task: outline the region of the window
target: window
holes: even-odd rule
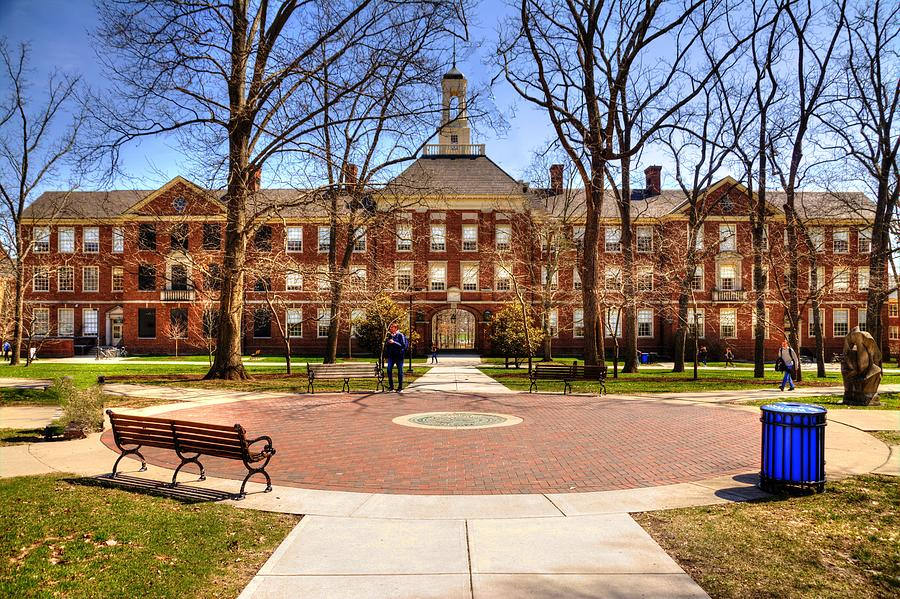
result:
[[[354,241],[353,252],[361,253],[366,251],[367,243],[367,231],[363,228],[361,229],[357,229]]]
[[[858,267],[858,287],[859,291],[865,291],[869,289],[869,276],[870,274],[869,267]]]
[[[302,311],[298,308],[291,309],[287,309],[286,314],[286,321],[287,333],[290,338],[298,338],[302,337]]]
[[[900,339],[900,327],[896,326],[889,326],[889,340],[896,340]]]
[[[637,276],[637,285],[638,291],[645,292],[652,291],[653,289],[654,275],[653,266],[643,266],[638,269]]]
[[[653,228],[648,226],[637,227],[636,241],[637,251],[640,253],[649,253],[653,251]]]
[[[512,233],[510,224],[497,224],[495,231],[495,246],[497,250],[504,251],[509,250],[511,246],[511,237]]]
[[[357,337],[358,333],[357,326],[365,320],[366,314],[365,310],[359,309],[352,309],[350,315],[350,322],[351,324],[350,333],[352,337]]]
[[[808,311],[808,337],[812,338],[815,336],[814,323],[814,313],[811,307]],[[820,308],[819,313],[819,322],[822,329],[823,336],[825,331],[825,310]]]
[[[406,290],[412,288],[413,268],[413,262],[395,262],[395,288],[398,290]]]
[[[213,251],[221,249],[221,242],[222,238],[221,231],[221,225],[217,223],[203,223],[203,249]]]
[[[317,311],[317,337],[322,338],[327,336],[330,323],[332,317],[330,309],[324,308],[319,308]]]
[[[849,310],[845,309],[833,309],[833,337],[845,337],[849,332]]]
[[[204,288],[208,291],[219,291],[221,288],[222,277],[221,266],[217,263],[209,263],[207,270],[204,274]]]
[[[764,251],[768,251],[769,247],[769,242],[768,225],[763,225],[762,232],[761,249]]]
[[[33,292],[50,292],[50,273],[48,267],[34,267],[33,274]]]
[[[573,337],[578,338],[584,338],[584,312],[582,308],[577,308],[573,310]]]
[[[396,246],[397,251],[412,251],[412,225],[409,223],[402,223],[397,225],[396,232],[397,237]]]
[[[650,309],[639,309],[637,315],[637,336],[645,338],[653,337],[653,311]]]
[[[114,227],[112,230],[112,253],[124,253],[124,233],[121,227]]]
[[[723,213],[731,213],[734,208],[734,204],[732,198],[728,195],[724,195],[719,199],[719,204],[720,208]]]
[[[809,270],[809,289],[822,290],[825,284],[825,270],[823,266],[819,266],[813,271],[811,267]]]
[[[318,290],[329,290],[331,286],[330,276],[328,270],[326,266],[318,266],[316,271],[317,275],[317,286]]]
[[[122,267],[112,267],[111,286],[111,291],[116,292],[120,292],[124,291],[124,271]]]
[[[74,268],[70,266],[62,266],[57,269],[58,291],[63,292],[74,292]]]
[[[819,252],[824,250],[824,230],[820,227],[811,227],[806,231],[812,244],[814,251]]]
[[[446,230],[445,225],[439,224],[432,224],[430,228],[431,234],[430,243],[431,251],[438,252],[446,251]]]
[[[303,278],[302,273],[296,272],[289,272],[286,276],[286,291],[301,291],[303,287]]]
[[[764,338],[769,338],[769,322],[770,322],[768,309],[766,309],[764,315],[763,328],[764,326]],[[751,327],[751,334],[755,339],[757,319],[756,310],[754,305],[752,312]]]
[[[549,336],[553,338],[558,337],[559,328],[558,325],[559,320],[558,315],[558,309],[550,309],[546,314],[546,328]]]
[[[219,326],[219,311],[214,308],[209,308],[204,310],[203,319],[203,334],[205,338],[210,339],[217,337]]]
[[[271,282],[271,278],[268,276],[260,276],[256,278],[253,291],[258,292],[267,292],[272,289]]]
[[[737,246],[736,241],[736,224],[719,224],[719,252],[736,251]]]
[[[696,264],[694,270],[693,275],[691,279],[691,289],[695,291],[704,291],[704,268],[702,264]]]
[[[841,230],[834,230],[833,235],[833,253],[849,253],[849,231],[845,229]]]
[[[170,311],[170,318],[169,337],[175,339],[184,339],[188,337],[188,312],[186,308],[172,308]]]
[[[286,228],[286,252],[302,252],[303,247],[302,238],[302,227],[294,226],[290,226]]]
[[[584,245],[585,227],[583,226],[573,226],[573,241],[575,245],[577,250],[582,250]]]
[[[848,291],[850,288],[850,280],[851,280],[849,267],[835,267],[834,270],[833,287],[834,291],[839,292]]]
[[[74,253],[75,249],[75,231],[73,227],[61,227],[58,231],[58,251],[61,253]]]
[[[32,315],[32,336],[45,336],[49,334],[49,308],[34,308]]]
[[[872,234],[871,229],[861,229],[858,233],[858,253],[870,253],[871,249],[871,236]]]
[[[350,270],[350,283],[352,288],[358,290],[365,290],[367,285],[367,269],[363,266],[352,266]]]
[[[98,309],[88,308],[83,309],[82,320],[82,336],[97,336],[98,332]]]
[[[735,290],[737,278],[735,265],[731,264],[719,264],[719,290]]]
[[[99,266],[85,266],[83,269],[83,292],[99,292]]]
[[[898,317],[898,312],[900,312],[900,309],[898,309],[898,303],[896,302],[891,302],[893,303],[889,303],[889,317],[893,317],[894,318]]]
[[[331,240],[330,227],[320,226],[318,229],[318,252],[322,253],[329,252],[331,244],[330,238]]]
[[[187,290],[191,287],[189,283],[188,269],[187,265],[176,263],[171,265],[170,270],[169,289],[174,290]]]
[[[545,231],[540,235],[541,241],[541,248],[544,253],[557,252],[558,248],[558,243],[555,230],[548,230],[550,231]]]
[[[462,251],[477,251],[478,247],[478,225],[474,224],[464,224],[462,227]]]
[[[554,269],[552,273],[550,273],[549,278],[549,286],[548,283],[548,267],[544,266],[546,267],[542,267],[541,274],[541,285],[548,286],[550,290],[554,290],[558,289],[558,269]]]
[[[621,268],[615,267],[607,266],[605,270],[604,288],[607,290],[611,290],[615,291],[621,289]]]
[[[479,262],[462,262],[460,266],[461,268],[461,282],[463,291],[478,291],[479,287]]]
[[[694,242],[694,249],[697,251],[702,251],[704,248],[704,227],[702,223],[697,226],[695,233]],[[689,237],[690,240],[690,225],[688,225]]]
[[[32,248],[34,253],[49,253],[50,249],[50,227],[33,227],[33,243]]]
[[[62,337],[74,337],[74,309],[70,308],[58,308],[58,321],[57,325],[58,335]]]
[[[272,243],[273,231],[271,225],[261,225],[254,234],[253,245],[257,251],[266,252],[271,251],[272,247]]]
[[[605,252],[616,253],[621,252],[621,231],[620,227],[607,226],[604,230],[605,242]]]
[[[253,338],[271,338],[271,316],[267,308],[258,308],[254,311],[253,320]]]
[[[429,264],[429,289],[432,291],[444,291],[446,288],[446,263],[437,263],[433,262]]]
[[[737,326],[736,309],[730,308],[720,310],[719,318],[720,322],[720,338],[735,338],[737,335]]]
[[[622,331],[622,324],[620,314],[620,310],[617,308],[609,308],[606,312],[606,316],[604,326],[606,337],[621,337]]]
[[[189,229],[187,223],[178,223],[173,225],[170,230],[170,242],[172,251],[181,251],[185,252],[189,251]]]
[[[138,266],[138,291],[154,291],[156,288],[156,271],[155,266],[144,264]],[[155,334],[151,336],[155,337]]]
[[[688,333],[692,338],[695,336],[699,339],[705,338],[705,310],[701,308],[701,309],[688,308],[687,315],[687,327]]]
[[[156,235],[155,224],[149,223],[143,223],[139,225],[138,238],[138,245],[140,250],[152,251],[156,249]]]
[[[858,326],[861,331],[866,331],[867,325],[867,309],[861,307],[858,311]]]
[[[511,277],[509,267],[506,265],[500,265],[498,264],[495,269],[495,291],[510,291],[512,287]]]
[[[573,270],[573,290],[582,290],[582,282],[581,278],[580,273],[576,266]]]

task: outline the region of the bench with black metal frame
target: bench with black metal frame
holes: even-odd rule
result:
[[[350,379],[376,379],[376,391],[384,391],[384,373],[381,367],[376,363],[360,363],[346,362],[331,364],[307,364],[308,384],[307,393],[315,394],[315,381],[320,380],[343,380],[342,392],[350,392]]]
[[[579,365],[576,360],[571,365],[550,363],[537,363],[529,374],[530,382],[529,393],[537,391],[537,380],[558,380],[564,383],[564,394],[572,394],[572,380],[583,380],[600,383],[601,389],[601,395],[607,394],[605,384],[607,369],[603,366]]]
[[[266,480],[266,493],[272,490],[271,478],[265,469],[275,452],[271,438],[266,435],[247,440],[245,429],[238,424],[231,426],[114,413],[107,409],[116,445],[121,452],[113,467],[112,477],[116,477],[119,463],[128,455],[136,455],[141,461],[140,471],[146,471],[146,460],[139,450],[143,447],[152,447],[173,450],[182,462],[173,473],[171,486],[176,486],[178,473],[186,464],[195,463],[200,469],[200,480],[205,480],[205,469],[199,460],[200,456],[210,456],[241,461],[249,471],[242,483],[237,499],[244,499],[246,483],[254,474],[262,474]],[[251,446],[261,442],[266,442],[260,450],[254,451]]]

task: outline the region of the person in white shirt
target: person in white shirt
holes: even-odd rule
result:
[[[789,345],[787,340],[783,340],[782,345],[779,351],[778,356],[784,366],[784,376],[779,390],[784,391],[786,385],[789,386],[789,390],[793,391],[795,387],[793,379],[794,368],[797,363],[797,356],[793,349]]]

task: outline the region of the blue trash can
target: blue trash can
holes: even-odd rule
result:
[[[648,364],[649,362],[649,353],[645,352],[641,352],[640,356],[640,360],[641,364]]]
[[[761,406],[762,432],[760,486],[765,491],[774,492],[789,486],[811,488],[818,492],[824,491],[825,481],[825,432],[827,409],[817,405],[784,402]]]

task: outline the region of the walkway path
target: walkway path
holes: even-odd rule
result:
[[[439,363],[433,367],[425,374],[408,385],[404,392],[408,394],[426,393],[477,394],[508,394],[513,392],[503,385],[482,372],[474,365],[465,363],[471,359],[453,357],[449,359],[441,358]]]

